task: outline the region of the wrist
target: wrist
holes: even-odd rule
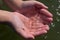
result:
[[[11,20],[10,19],[10,12],[6,11],[0,10],[0,21],[2,22]]]
[[[5,3],[12,9],[14,10],[12,11],[16,11],[18,9],[16,7],[21,5],[22,4],[22,0],[4,0]]]
[[[23,1],[21,0],[4,0],[7,4],[14,7],[15,6],[21,5]]]
[[[9,15],[7,19],[7,21],[12,22],[16,19],[14,19],[14,14],[16,13],[12,12],[7,15]],[[9,18],[9,19],[8,20],[8,18]]]

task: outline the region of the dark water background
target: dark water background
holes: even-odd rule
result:
[[[54,19],[53,23],[51,23],[49,32],[45,35],[43,35],[38,37],[37,36],[35,40],[60,40],[60,0],[38,0],[48,6],[50,8],[48,10],[55,16],[53,17]],[[10,28],[12,27],[6,24],[0,24],[0,40],[23,40],[25,39],[21,37],[14,32],[13,29]],[[0,1],[0,6],[1,4],[0,9],[5,10],[11,11],[10,10],[12,9],[8,8],[8,6],[1,0]]]

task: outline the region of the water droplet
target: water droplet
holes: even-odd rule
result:
[[[57,12],[59,9],[56,9]]]
[[[58,23],[60,21],[57,17],[56,19]]]
[[[60,0],[57,1],[60,3]]]
[[[57,15],[60,16],[60,13],[58,12],[57,11]]]
[[[55,27],[55,24],[51,23],[51,26],[54,27]]]
[[[58,35],[60,32],[57,32]]]
[[[45,36],[44,39],[47,39],[48,36]]]
[[[51,6],[54,7],[54,5]]]
[[[57,7],[60,8],[60,5]]]

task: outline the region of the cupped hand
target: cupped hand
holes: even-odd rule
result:
[[[34,15],[39,14],[42,18],[44,21],[44,25],[45,23],[50,24],[51,23],[53,19],[52,20],[53,15],[47,10],[49,8],[42,3],[37,1],[21,1],[21,2],[18,0],[13,2],[12,0],[12,2],[8,0],[3,0],[9,5],[7,6],[11,7],[11,9],[20,13],[28,17],[32,17]],[[13,4],[14,4],[14,5],[13,6]]]
[[[43,21],[41,21],[45,24],[50,24],[51,23],[53,19],[52,20],[53,15],[47,10],[49,8],[42,3],[37,1],[23,1],[20,8],[20,6],[15,7],[17,8],[17,10],[16,11],[21,13],[27,17],[31,18],[32,17],[33,17],[38,14],[41,18]],[[20,9],[18,9],[18,8],[19,8]]]
[[[17,16],[21,18],[26,28],[28,28],[29,31],[32,35],[37,36],[35,35],[40,35],[48,32],[46,31],[50,29],[49,28],[48,24],[49,24],[53,21],[53,17],[52,19],[53,15],[47,10],[49,8],[42,3],[37,1],[22,1],[22,2],[21,6],[19,2],[17,5],[14,3],[16,6],[13,6],[10,2],[10,5],[9,5],[13,10],[18,12],[24,15],[21,17],[21,15],[17,13],[16,14]],[[7,0],[7,5],[9,3]],[[26,34],[25,36],[27,36]],[[23,16],[24,16],[24,17],[23,18]],[[17,27],[17,29],[18,29],[18,28]],[[18,31],[17,30],[17,32],[18,32]]]
[[[33,17],[31,18],[29,18],[21,14],[16,12],[14,15],[18,17],[16,18],[16,22],[15,22],[15,25],[17,25],[17,27],[14,27],[18,33],[22,35],[24,38],[33,38],[34,39],[35,36],[47,33],[48,30],[49,30],[49,26],[47,24],[44,24],[41,22],[42,19],[40,17],[38,17],[38,15],[36,15]],[[17,18],[19,18],[18,20]],[[19,19],[21,19],[19,20]],[[37,18],[38,17],[38,18]],[[37,18],[37,19],[36,18]],[[21,20],[21,21],[20,21]]]

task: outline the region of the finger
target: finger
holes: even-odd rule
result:
[[[45,15],[40,15],[43,23],[46,24],[50,24],[53,20],[54,19],[50,17],[46,17]]]
[[[44,30],[48,31],[50,29],[48,25],[44,25],[40,28],[35,30],[38,31]]]
[[[30,28],[34,29],[38,29],[40,28],[45,24],[41,23],[36,23],[35,25]]]
[[[35,3],[36,7],[41,8],[49,9],[48,8],[48,7],[44,5],[44,4],[40,2],[37,2]]]
[[[49,26],[50,22],[44,20],[43,23],[44,25],[48,24]]]
[[[48,24],[49,25],[51,23],[53,23],[45,20],[43,22],[44,25]]]
[[[51,18],[47,18],[46,21],[52,22],[54,20]]]
[[[41,13],[49,17],[53,17],[53,16],[50,12],[45,9],[41,9],[40,12]]]
[[[48,25],[45,25],[40,29],[48,31],[50,29]]]
[[[47,31],[46,30],[43,30],[39,31],[34,32],[34,34],[32,35],[36,36],[41,35],[47,33]]]
[[[49,18],[45,17],[44,16],[43,21],[45,20],[47,22],[51,23],[53,20],[53,18]]]
[[[45,25],[44,29],[45,27],[45,30],[49,31],[48,30],[50,29],[48,25]]]

